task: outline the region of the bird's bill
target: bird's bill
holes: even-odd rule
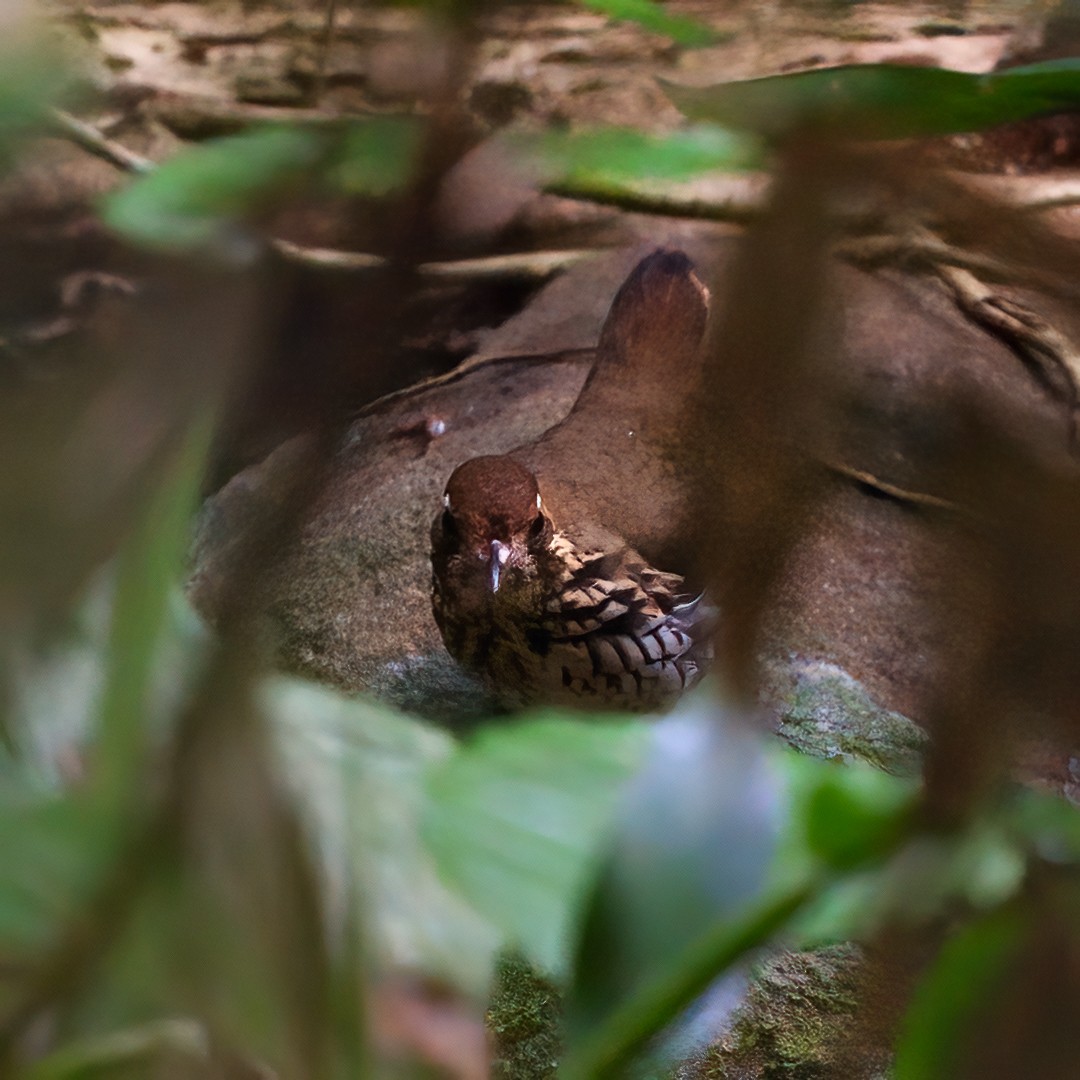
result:
[[[510,547],[497,540],[492,540],[490,544],[489,571],[489,585],[492,593],[497,592],[500,585],[502,570],[510,555]]]

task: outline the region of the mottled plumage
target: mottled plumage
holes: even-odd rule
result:
[[[460,465],[449,481],[443,509],[432,526],[433,610],[447,648],[464,666],[480,674],[502,700],[512,707],[547,702],[596,708],[652,710],[665,708],[699,678],[711,655],[712,609],[701,600],[683,594],[683,578],[656,570],[626,546],[582,549],[548,517],[532,474],[511,457],[481,457]]]
[[[432,532],[433,610],[448,650],[465,666],[479,673],[508,705],[560,702],[574,707],[664,709],[699,678],[711,655],[715,610],[691,593],[675,570],[692,565],[694,554],[685,487],[670,452],[700,390],[701,344],[707,321],[708,293],[682,252],[659,250],[642,259],[617,293],[601,334],[593,369],[570,414],[539,439],[507,456],[473,458],[451,474]]]

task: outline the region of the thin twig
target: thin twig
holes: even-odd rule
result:
[[[340,125],[342,119],[339,114],[325,109],[277,106],[223,100],[205,95],[171,92],[147,102],[143,109],[149,117],[159,122],[175,135],[193,142],[244,131],[256,125],[283,124],[322,128]],[[376,115],[380,112],[374,108],[367,110],[357,106],[352,111]]]
[[[153,171],[155,164],[152,160],[126,148],[121,144],[105,136],[94,126],[61,109],[52,107],[48,110],[50,119],[64,137],[96,156],[124,171],[137,174],[144,174]]]
[[[446,281],[509,280],[543,281],[594,254],[592,249],[569,249],[565,250],[514,253],[470,259],[422,263],[417,269],[420,277]],[[143,175],[153,171],[155,163],[105,136],[93,126],[59,109],[51,109],[51,115],[61,134],[84,149],[125,172]],[[389,265],[387,258],[375,254],[309,247],[281,239],[271,239],[271,247],[290,263],[310,268],[362,273],[384,268]]]
[[[910,505],[947,511],[957,513],[971,513],[968,509],[960,504],[948,499],[923,492],[903,488],[884,480],[872,473],[857,469],[844,463],[828,459],[819,459],[824,467],[836,474],[880,493],[894,500]]]
[[[956,247],[931,234],[904,235],[884,234],[849,237],[838,242],[833,249],[838,256],[854,262],[872,264],[905,262],[933,266],[944,264],[981,272],[1000,280],[1016,279],[1017,270],[1009,264],[992,256]]]
[[[461,260],[421,263],[417,269],[420,276],[429,279],[453,281],[521,279],[541,281],[595,254],[592,249],[570,249],[553,251],[523,252]],[[309,247],[278,239],[271,242],[274,249],[290,262],[310,268],[354,272],[364,272],[384,268],[389,264],[385,258],[373,254]]]
[[[847,238],[834,247],[837,254],[857,262],[917,262],[927,267],[948,287],[960,309],[974,321],[1001,338],[1031,366],[1047,389],[1065,405],[1068,444],[1074,452],[1080,450],[1080,351],[1062,331],[1020,301],[997,293],[977,275],[981,274],[1001,282],[1044,286],[1060,296],[1068,284],[1023,266],[951,245],[926,228],[917,228],[902,236],[885,235]]]
[[[950,287],[959,306],[972,318],[1004,339],[1029,362],[1044,383],[1066,405],[1069,444],[1075,451],[1078,447],[1078,422],[1080,411],[1080,354],[1068,338],[1034,311],[1016,300],[996,294],[968,270],[953,266],[938,266],[938,276]]]

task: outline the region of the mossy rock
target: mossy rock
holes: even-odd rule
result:
[[[753,981],[744,1004],[738,1010],[730,1033],[702,1054],[678,1067],[673,1080],[821,1080],[828,1078],[851,1080],[875,1080],[888,1074],[888,1050],[867,1041],[851,1039],[858,1009],[861,951],[853,945],[836,945],[809,952],[783,953],[765,960]]]
[[[499,960],[490,1006],[486,1018],[494,1046],[491,1075],[496,1080],[545,1080],[556,1075],[562,1048],[561,1018],[562,1011],[560,990],[517,955],[506,955]]]

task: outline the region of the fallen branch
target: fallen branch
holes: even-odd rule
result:
[[[47,113],[57,132],[85,150],[124,171],[136,174],[146,174],[156,167],[152,160],[126,148],[121,144],[103,135],[97,128],[58,108],[50,108]]]
[[[342,116],[322,109],[264,105],[229,101],[206,96],[172,92],[158,95],[143,106],[143,111],[179,137],[194,141],[241,132],[254,125],[280,124],[320,126],[341,124]]]
[[[999,280],[1015,279],[1018,271],[1009,264],[992,256],[956,247],[931,234],[906,236],[891,233],[851,237],[838,241],[833,249],[838,256],[857,263],[876,265],[887,263],[913,264],[933,268],[943,265],[953,266],[984,273]]]
[[[1042,317],[1018,301],[997,294],[968,270],[954,266],[938,266],[938,276],[950,287],[960,308],[977,322],[1006,340],[1030,364],[1046,387],[1066,405],[1069,444],[1075,452],[1078,448],[1078,414],[1080,410],[1080,354],[1068,338]]]
[[[524,252],[470,259],[423,263],[417,269],[421,277],[443,281],[520,280],[540,282],[596,253],[591,248],[552,251]],[[80,147],[125,172],[140,175],[154,171],[155,163],[102,134],[97,128],[62,110],[50,109],[50,117],[58,132]],[[386,267],[389,260],[374,254],[323,248],[311,248],[281,239],[271,239],[270,246],[288,262],[309,268],[349,272],[369,272]]]
[[[422,278],[446,281],[473,281],[518,279],[530,281],[542,281],[595,254],[593,249],[571,249],[550,251],[523,252],[461,260],[422,263],[416,270]],[[271,242],[274,249],[289,262],[310,268],[351,272],[365,272],[380,269],[389,264],[383,257],[372,254],[321,248],[311,248],[278,239]]]

